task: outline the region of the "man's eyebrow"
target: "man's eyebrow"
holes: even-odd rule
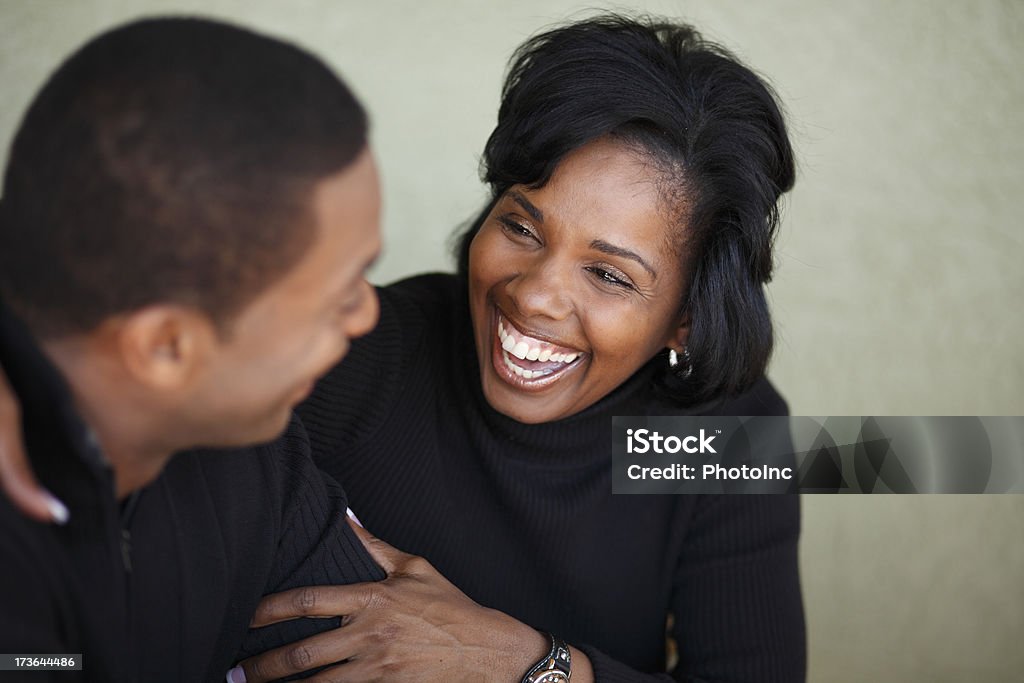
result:
[[[590,247],[606,254],[626,258],[634,261],[641,265],[651,276],[652,278],[657,279],[657,274],[653,269],[643,258],[633,251],[617,246],[611,244],[599,239],[590,242]]]
[[[543,212],[532,203],[521,193],[515,190],[511,190],[506,193],[506,195],[514,200],[536,221],[541,223],[544,221]]]

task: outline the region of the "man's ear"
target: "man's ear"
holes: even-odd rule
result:
[[[205,368],[218,344],[217,328],[208,316],[197,309],[178,305],[160,304],[146,307],[125,315],[117,325],[115,344],[125,368],[139,382],[158,390],[171,391],[187,388]]]

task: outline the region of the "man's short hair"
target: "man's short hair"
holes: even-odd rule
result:
[[[0,202],[0,294],[40,337],[87,332],[109,317],[163,301],[196,306],[222,325],[304,256],[315,235],[309,196],[316,182],[347,167],[366,145],[367,115],[345,84],[314,56],[292,45],[224,23],[194,18],[161,18],[138,21],[106,32],[83,46],[58,68],[32,102],[13,141]]]

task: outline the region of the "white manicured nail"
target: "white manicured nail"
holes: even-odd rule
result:
[[[51,493],[47,491],[45,493],[47,500],[47,507],[51,517],[54,522],[59,525],[65,525],[69,519],[69,511],[65,505]]]

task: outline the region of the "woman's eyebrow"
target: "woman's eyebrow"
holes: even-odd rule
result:
[[[623,247],[616,246],[599,239],[590,242],[590,247],[606,254],[626,258],[634,261],[638,263],[650,274],[652,278],[657,279],[657,273],[647,263],[643,258],[636,253]]]
[[[527,199],[524,195],[519,192],[514,190],[507,191],[507,196],[514,200],[537,222],[543,222],[543,212]]]

